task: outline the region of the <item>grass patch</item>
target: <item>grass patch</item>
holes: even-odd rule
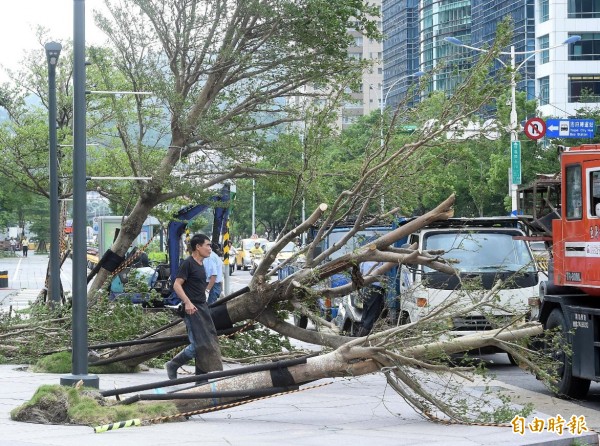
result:
[[[172,403],[157,403],[124,405],[112,404],[103,398],[97,390],[83,387],[79,389],[57,385],[43,385],[36,391],[31,400],[11,411],[11,419],[17,421],[32,422],[46,424],[73,424],[94,426],[136,418],[146,419],[177,414],[177,408]]]

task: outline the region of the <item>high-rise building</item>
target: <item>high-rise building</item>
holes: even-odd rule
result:
[[[354,28],[348,27],[347,31],[352,41],[347,50],[349,57],[359,60],[366,60],[370,62],[369,67],[363,71],[358,87],[354,90],[347,88],[345,92],[347,98],[338,110],[338,117],[336,125],[339,130],[345,129],[361,117],[379,109],[381,102],[381,89],[383,77],[383,53],[382,42],[370,39]],[[287,99],[289,103],[298,106],[309,103],[324,106],[324,102],[299,96]],[[302,88],[302,92],[306,94],[319,91],[312,85],[307,85]],[[381,9],[381,0],[370,0],[370,4]],[[376,20],[380,31],[382,24],[381,15]]]
[[[418,10],[419,0],[383,0],[382,10],[383,26],[383,85],[382,92],[386,107],[395,107],[401,102],[409,86],[415,79],[412,75],[419,70],[419,15]]]
[[[348,32],[353,39],[353,44],[348,49],[349,56],[361,60],[367,60],[372,62],[371,68],[364,71],[358,91],[346,91],[350,97],[344,104],[341,111],[338,126],[343,129],[355,122],[359,117],[370,114],[373,111],[379,109],[381,98],[381,87],[383,75],[382,57],[383,59],[382,43],[368,38],[361,33],[353,29],[349,29]],[[370,3],[374,6],[381,8],[381,0],[371,0]],[[379,28],[381,31],[381,17],[378,17]]]
[[[577,109],[600,102],[600,65],[596,62],[600,60],[600,2],[596,0],[569,0],[565,2],[550,2],[550,0],[537,0],[536,19],[536,40],[538,48],[550,48],[563,42],[573,35],[581,35],[581,40],[573,44],[561,46],[551,50],[541,52],[537,57],[536,70],[536,90],[540,104],[539,110],[546,116],[565,117],[574,115]]]
[[[496,37],[496,30],[499,24],[508,17],[511,18],[513,30],[511,44],[515,50],[515,66],[521,66],[518,73],[517,90],[527,92],[527,99],[532,100],[536,97],[535,88],[535,56],[528,54],[518,54],[535,51],[535,19],[534,15],[535,5],[535,0],[472,0],[471,17],[472,22],[471,29],[471,46],[478,48],[484,48],[492,45]],[[511,63],[510,56],[502,55],[501,58],[508,67]],[[510,52],[510,47],[501,50],[506,53]],[[501,68],[501,64],[497,63],[496,68]],[[472,57],[475,53],[469,53]]]
[[[519,67],[517,90],[527,92],[528,99],[537,99],[542,115],[563,117],[575,114],[575,110],[583,106],[582,102],[600,102],[600,65],[589,62],[600,60],[600,0],[569,0],[565,2],[553,2],[547,0],[406,0],[383,0],[383,29],[385,38],[383,46],[384,74],[384,91],[396,84],[404,88],[389,92],[388,106],[398,104],[411,81],[410,74],[420,70],[433,75],[429,90],[452,91],[461,78],[454,73],[470,69],[469,60],[479,52],[444,41],[447,36],[459,39],[463,44],[483,49],[494,41],[498,24],[507,17],[512,18],[513,34],[511,44],[515,51],[515,66]],[[572,35],[581,35],[581,40],[573,44],[559,46]],[[510,67],[510,45],[499,58]],[[498,62],[495,69],[501,68],[502,64]],[[442,61],[447,68],[440,69]]]

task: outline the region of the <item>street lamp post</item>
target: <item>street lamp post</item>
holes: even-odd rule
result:
[[[99,388],[99,378],[95,375],[88,375],[88,331],[87,308],[86,229],[86,117],[85,88],[86,77],[85,66],[85,0],[74,0],[73,19],[73,92],[74,96],[73,105],[73,142],[74,146],[73,155],[73,247],[72,256],[73,268],[72,291],[72,374],[60,378],[61,385],[70,386],[82,381],[84,386]]]
[[[501,55],[508,55],[510,58],[511,80],[511,100],[510,123],[510,130],[511,152],[514,143],[518,141],[518,120],[516,106],[516,73],[523,67],[526,62],[540,52],[547,51],[579,41],[582,36],[574,35],[567,39],[562,43],[551,47],[528,51],[518,52],[515,51],[515,46],[511,44],[510,52],[500,52]],[[518,183],[514,182],[513,174],[509,174],[509,194],[511,198],[511,215],[517,215],[517,189]],[[459,46],[476,51],[486,53],[490,51],[467,45],[458,39],[453,37],[446,37],[443,41]],[[516,65],[516,55],[528,55],[517,67]],[[503,67],[508,68],[505,62],[498,58],[496,59]],[[516,166],[513,166],[513,158],[511,154],[511,172],[513,172]]]
[[[50,219],[50,256],[49,281],[50,301],[52,305],[59,306],[61,301],[60,288],[60,269],[59,250],[60,244],[58,192],[57,124],[56,113],[57,115],[56,90],[56,67],[62,47],[60,43],[54,42],[45,43],[45,48],[48,66],[48,103],[49,141],[49,177]]]
[[[400,78],[395,81],[389,86],[385,95],[383,93],[384,90],[382,81],[381,86],[380,92],[382,100],[381,101],[380,108],[381,116],[383,116],[385,106],[389,95],[393,88],[400,82],[413,77],[419,78],[426,73],[422,71],[417,71],[417,72],[404,76]]]

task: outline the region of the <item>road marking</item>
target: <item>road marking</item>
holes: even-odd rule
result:
[[[16,268],[14,276],[12,280],[14,281],[18,280],[18,278],[20,271],[20,266],[23,259],[22,257],[18,259],[20,260],[19,261]]]

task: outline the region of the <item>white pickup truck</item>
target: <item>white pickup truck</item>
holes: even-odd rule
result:
[[[497,308],[486,308],[486,313],[494,319],[496,324],[528,311],[528,299],[538,297],[540,281],[547,279],[545,274],[539,270],[528,243],[525,239],[526,234],[515,217],[471,218],[470,219],[454,218],[428,226],[409,236],[408,244],[417,244],[419,252],[444,250],[443,258],[455,260],[453,267],[459,272],[459,276],[444,274],[425,266],[410,267],[404,264],[400,278],[400,308],[405,322],[416,321],[453,297],[459,297],[465,306],[483,298],[500,279],[503,283],[493,297]],[[451,331],[456,336],[492,328],[492,322],[481,312],[472,312],[453,317]]]
[[[464,308],[485,296],[500,279],[503,284],[493,298],[498,308],[486,309],[487,313],[477,312],[455,315],[451,320],[451,335],[463,335],[487,329],[528,311],[528,299],[538,297],[540,281],[547,279],[545,273],[539,270],[526,238],[525,229],[515,217],[490,217],[486,218],[454,218],[434,223],[410,235],[405,246],[416,244],[418,251],[444,251],[441,257],[455,261],[452,266],[459,272],[459,276],[442,273],[425,266],[402,265],[399,271],[392,271],[388,279],[386,302],[388,309],[384,314],[391,324],[415,322],[452,298],[458,297],[460,301],[459,308]],[[362,311],[356,292],[343,298],[338,325],[345,331],[351,334],[355,333]]]

